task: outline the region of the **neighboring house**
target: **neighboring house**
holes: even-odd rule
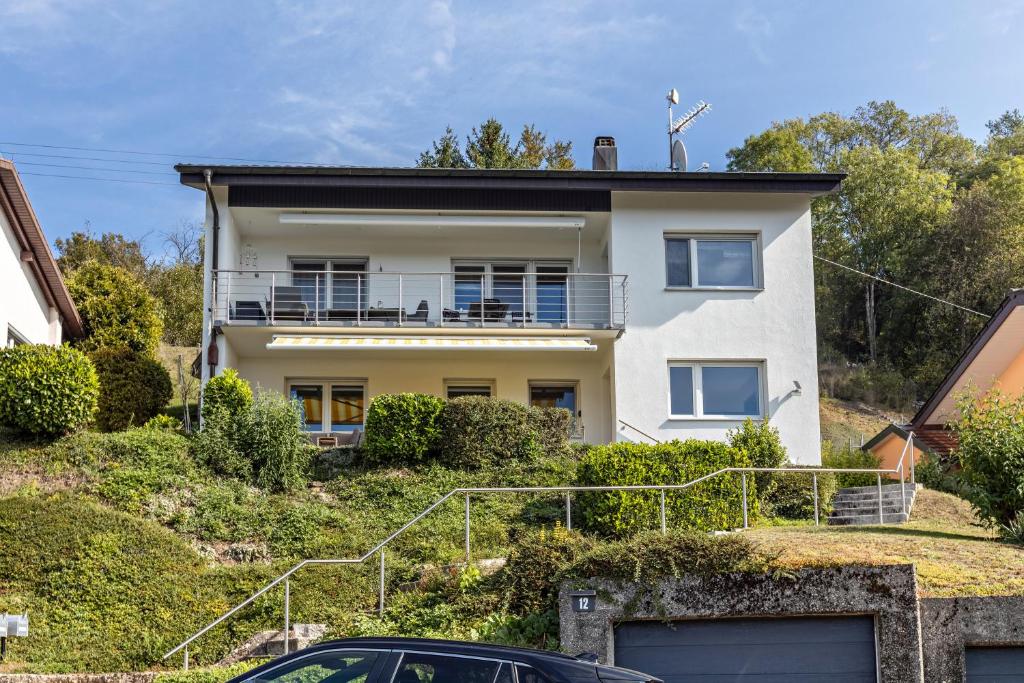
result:
[[[0,245],[0,314],[0,344],[7,346],[23,343],[59,345],[63,340],[84,335],[81,318],[72,300],[13,163],[0,158],[0,226],[3,232],[3,239]]]
[[[910,432],[914,432],[914,456],[916,462],[924,452],[947,456],[956,446],[955,436],[946,425],[957,418],[956,401],[965,391],[985,392],[995,387],[1014,398],[1024,393],[1024,289],[1012,291],[1003,302],[908,425],[891,425],[862,446],[881,458],[883,468],[895,468],[904,449]]]
[[[203,380],[229,366],[253,384],[285,392],[303,402],[309,431],[345,442],[362,428],[368,400],[381,393],[422,392],[448,397],[481,394],[537,405],[566,407],[576,416],[575,435],[589,443],[723,437],[746,417],[771,419],[796,462],[817,463],[820,458],[810,198],[836,190],[843,176],[812,174],[706,173],[219,166],[178,165],[182,183],[207,193]]]

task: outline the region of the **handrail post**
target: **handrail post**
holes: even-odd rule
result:
[[[357,291],[356,292],[356,326],[360,326],[360,318],[363,296],[362,288],[363,290],[362,274],[357,273],[356,278]]]
[[[660,491],[660,518],[661,532],[663,535],[667,533],[666,500],[666,495],[665,490],[663,487]]]
[[[381,616],[383,616],[385,608],[385,547],[382,545],[379,551],[379,604],[378,611]]]
[[[911,474],[910,478],[912,484],[916,485],[915,469],[914,444],[914,435],[912,431],[909,435],[910,467]]]
[[[316,273],[315,278],[314,310],[314,324],[319,324],[319,295],[320,273]]]
[[[445,317],[444,312],[446,307],[446,303],[444,293],[444,273],[439,273],[439,304],[438,311],[440,315],[438,320],[440,326],[444,326]]]
[[[566,529],[571,532],[572,529],[572,509],[571,494],[567,492],[565,495],[566,513]]]
[[[405,315],[405,309],[403,303],[403,274],[399,272],[398,277],[398,326],[403,326],[403,319]]]
[[[284,587],[284,645],[283,650],[285,655],[289,654],[290,626],[290,580],[285,578]]]
[[[817,473],[812,474],[813,486],[814,510],[814,517],[815,525],[819,526],[819,494]]]
[[[467,567],[471,562],[470,517],[470,494],[465,494],[465,524],[464,528],[465,536],[465,554]]]
[[[903,463],[901,462],[899,467],[900,473],[900,482],[901,496],[902,512],[905,513],[907,512],[906,502],[905,487],[905,475]]]
[[[742,482],[742,495],[743,517],[743,527],[744,529],[748,528],[748,504],[747,481],[747,472],[741,472]]]
[[[185,671],[189,671],[189,654],[188,645],[186,644],[184,648],[183,659],[183,667]]]
[[[527,274],[524,274],[521,280],[522,300],[521,307],[521,327],[526,328],[527,300]]]
[[[276,289],[276,273],[271,273],[272,277],[271,287],[270,306],[270,319],[271,325],[275,324],[275,317],[274,315],[275,311]]]
[[[877,478],[877,488],[879,505],[878,509],[879,513],[879,523],[884,524],[883,496],[882,491],[881,474],[880,472],[876,474]]]

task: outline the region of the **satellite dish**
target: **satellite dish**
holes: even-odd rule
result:
[[[671,104],[679,104],[679,95],[677,90],[673,88],[669,92],[666,98],[670,101]]]
[[[672,169],[680,171],[687,171],[687,152],[684,143],[678,139],[673,142],[671,155]]]

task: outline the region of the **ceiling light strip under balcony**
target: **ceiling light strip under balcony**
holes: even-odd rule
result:
[[[382,226],[455,227],[504,228],[525,227],[567,229],[582,229],[585,224],[585,218],[578,216],[511,216],[392,214],[369,214],[353,213],[337,214],[315,213],[281,213],[278,220],[282,224],[323,225]]]
[[[276,335],[265,347],[269,350],[321,350],[336,349],[359,350],[455,350],[548,351],[593,351],[598,348],[587,338],[542,338],[488,337],[404,337],[328,336],[304,336]]]

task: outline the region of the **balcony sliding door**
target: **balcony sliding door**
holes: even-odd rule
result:
[[[366,311],[368,298],[365,259],[292,259],[292,288],[280,288],[277,298],[286,304],[303,303],[311,316],[319,320],[355,319],[358,311]],[[296,301],[282,301],[285,297]]]
[[[546,265],[537,267],[536,301],[537,305],[537,322],[564,323],[569,322],[569,303],[568,266]]]
[[[494,261],[490,262],[463,262],[454,264],[453,307],[464,314],[468,312],[470,320],[479,320],[482,314],[489,321],[521,322],[568,323],[570,317],[569,264],[525,261]]]

